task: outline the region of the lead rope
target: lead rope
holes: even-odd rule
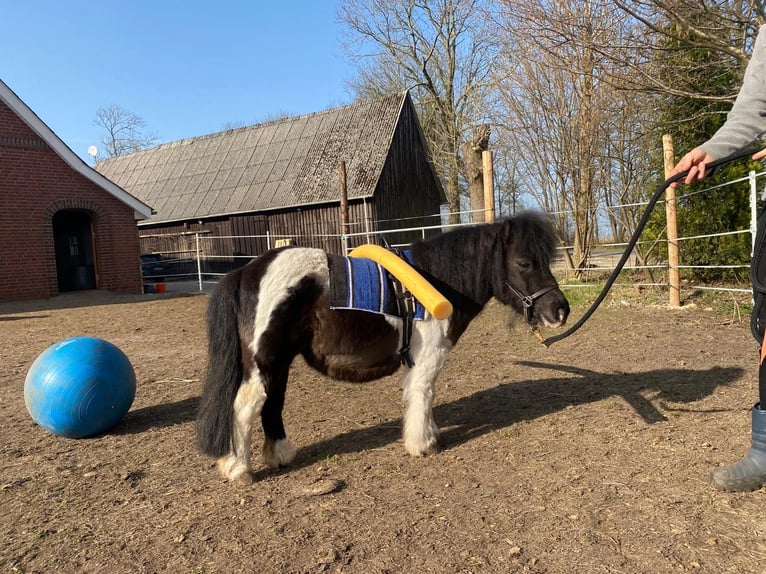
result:
[[[645,210],[626,248],[617,265],[608,278],[604,287],[599,295],[582,317],[564,333],[542,339],[540,333],[535,333],[546,347],[569,336],[578,330],[596,310],[608,293],[627,260],[648,221],[652,211],[661,196],[669,185],[683,179],[689,174],[688,170],[668,178],[656,189]],[[760,149],[748,149],[737,152],[726,157],[706,164],[706,174],[711,176],[716,168],[755,153]]]

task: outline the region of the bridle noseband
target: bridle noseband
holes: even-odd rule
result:
[[[524,295],[512,286],[506,281],[505,284],[511,292],[520,298],[524,311],[524,318],[529,324],[531,317],[531,310],[534,306],[535,300],[540,298],[550,292],[559,288],[558,285],[552,285],[539,290],[531,295]]]

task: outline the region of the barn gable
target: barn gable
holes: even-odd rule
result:
[[[88,166],[66,146],[44,122],[4,83],[0,81],[0,238],[0,258],[3,262],[0,278],[0,300],[50,297],[64,291],[99,288],[139,294],[142,289],[136,220],[151,216],[151,208]]]

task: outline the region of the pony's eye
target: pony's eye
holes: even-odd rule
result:
[[[531,267],[531,263],[529,260],[525,259],[520,259],[516,261],[517,265],[520,269],[525,270],[529,269]]]

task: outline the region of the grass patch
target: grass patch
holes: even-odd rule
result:
[[[681,287],[681,307],[693,305],[726,318],[738,321],[749,321],[753,308],[753,301],[750,293]],[[613,286],[601,305],[669,305],[668,288],[659,286],[642,286],[618,284]],[[587,308],[595,301],[604,287],[604,283],[588,283],[571,280],[560,281],[561,288],[573,308]],[[747,289],[749,285],[722,285],[717,287],[732,289]]]
[[[752,296],[748,293],[701,290],[702,289],[693,289],[682,290],[682,305],[690,304],[694,304],[701,308],[712,311],[719,315],[739,321],[748,321],[753,310],[753,301]]]

